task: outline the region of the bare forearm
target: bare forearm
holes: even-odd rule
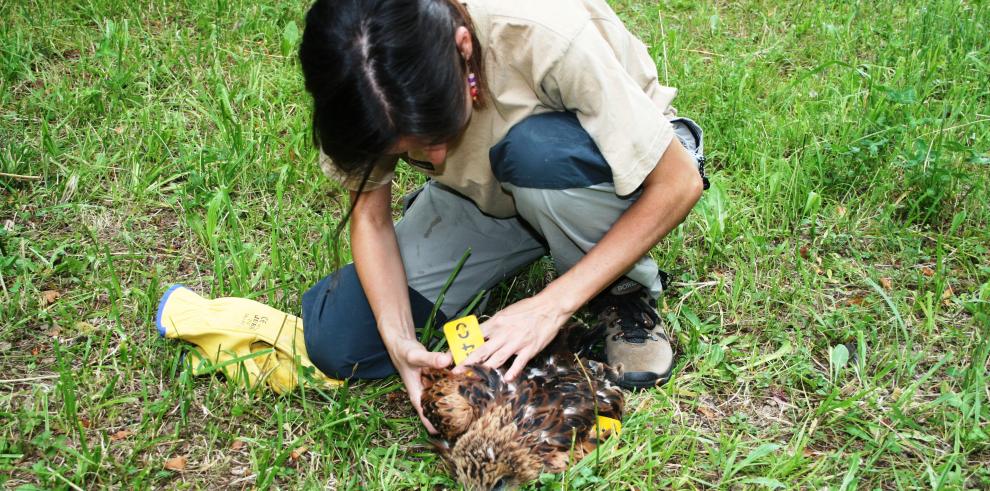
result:
[[[471,353],[455,371],[463,371],[465,366],[481,363],[490,368],[502,366],[512,356],[516,357],[505,376],[509,381],[519,375],[528,361],[548,344],[574,312],[610,283],[630,269],[636,261],[681,222],[699,198],[701,191],[701,179],[686,152],[676,139],[644,183],[642,195],[614,224],[601,240],[571,269],[549,285],[539,294],[515,303],[503,309],[482,324],[481,328],[487,339],[486,343]]]
[[[422,386],[421,371],[422,367],[443,368],[452,362],[450,354],[430,352],[417,340],[411,310],[406,277],[391,217],[391,184],[351,198],[358,199],[351,220],[352,249],[357,273],[375,317],[379,332],[394,366],[406,387],[408,395],[421,420],[431,434],[437,432],[423,414],[421,403]]]
[[[545,292],[562,301],[567,310],[573,312],[612,282],[631,268],[633,264],[683,221],[700,197],[701,191],[701,181],[690,157],[677,140],[674,140],[657,166],[646,179],[641,196],[614,224],[601,240],[574,267],[548,286]]]
[[[407,282],[390,213],[390,190],[376,190],[370,193],[362,194],[351,221],[352,250],[356,269],[386,346],[399,339],[416,339],[407,288]]]

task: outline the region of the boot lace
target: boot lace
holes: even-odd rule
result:
[[[615,315],[614,325],[618,331],[614,336],[621,338],[629,342],[639,344],[643,343],[647,340],[656,338],[653,331],[659,321],[659,317],[656,311],[642,295],[614,295],[609,294],[603,300],[604,308],[601,313],[606,316]]]

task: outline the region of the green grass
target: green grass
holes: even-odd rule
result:
[[[985,489],[990,487],[990,249],[990,40],[990,8],[985,2],[958,0],[848,2],[744,0],[725,2],[615,0],[613,6],[654,53],[662,80],[680,89],[677,106],[704,126],[714,185],[686,222],[653,252],[678,283],[661,304],[680,355],[675,379],[662,389],[632,395],[622,441],[607,443],[600,458],[543,481],[550,489],[757,488],[892,488]],[[308,102],[293,52],[306,2],[181,1],[159,2],[14,0],[0,3],[0,310],[0,485],[11,488],[208,487],[453,488],[394,379],[327,392],[304,390],[285,396],[245,392],[214,377],[193,377],[179,369],[183,347],[156,336],[153,319],[158,297],[177,281],[211,296],[247,296],[296,313],[302,290],[330,271],[331,240],[347,199],[319,173],[308,137]],[[539,264],[496,298],[517,299],[546,283],[549,268]],[[181,455],[189,460],[183,472],[166,471],[164,461]],[[404,172],[398,185],[411,190],[422,178]],[[49,306],[40,300],[47,289],[63,295]],[[300,445],[309,449],[295,460],[289,453]]]

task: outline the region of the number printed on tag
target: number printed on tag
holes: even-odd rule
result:
[[[475,349],[484,344],[484,339],[476,316],[472,315],[448,322],[442,327],[452,354],[455,364],[459,366],[466,357]]]

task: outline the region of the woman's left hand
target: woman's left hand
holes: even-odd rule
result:
[[[515,355],[515,360],[505,375],[505,380],[514,380],[521,372],[528,361],[541,351],[550,343],[573,312],[546,289],[540,294],[517,302],[498,312],[480,325],[486,341],[482,346],[475,350],[455,369],[453,373],[463,373],[466,365],[480,365],[491,368],[497,368],[503,365],[511,356]]]

